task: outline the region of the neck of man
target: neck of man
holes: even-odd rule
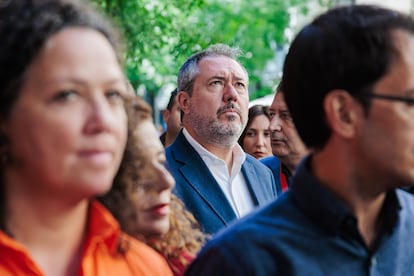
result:
[[[302,159],[306,154],[301,155],[297,154],[289,154],[291,155],[282,156],[279,158],[283,165],[288,169],[292,176],[294,174],[298,165]]]
[[[226,164],[228,169],[229,175],[231,175],[233,164],[233,154],[234,146],[230,148],[231,147],[225,147],[221,145],[213,144],[202,144],[202,146],[217,157],[225,161]]]
[[[380,213],[385,199],[386,191],[381,191],[376,184],[377,180],[363,175],[364,168],[358,168],[358,161],[354,160],[358,156],[352,154],[352,150],[343,144],[339,144],[334,141],[329,141],[323,150],[315,152],[311,161],[311,168],[314,176],[319,182],[333,193],[350,208],[357,219],[358,223],[358,229],[368,248],[372,248],[378,235],[381,221]]]
[[[235,145],[236,147],[238,137],[229,136],[223,137],[209,137],[213,139],[208,139],[202,135],[198,135],[192,128],[187,128],[187,130],[192,137],[203,147],[208,151],[217,157],[225,161],[230,175],[233,164],[233,152]]]
[[[173,143],[176,137],[177,136],[175,136],[167,131],[165,137],[165,143],[164,147],[168,147],[169,145]]]

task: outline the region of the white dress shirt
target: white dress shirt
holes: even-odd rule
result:
[[[222,190],[237,216],[239,218],[248,213],[255,208],[252,198],[247,186],[246,180],[241,171],[242,165],[246,158],[246,155],[240,146],[237,143],[233,150],[233,162],[231,171],[231,175],[229,175],[227,165],[224,160],[219,158],[207,150],[192,137],[184,127],[183,132],[186,139],[197,152],[205,163]]]

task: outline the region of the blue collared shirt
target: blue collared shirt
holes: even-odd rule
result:
[[[190,267],[186,275],[414,275],[414,246],[411,242],[414,236],[414,196],[398,189],[387,193],[382,210],[383,223],[377,240],[372,250],[367,247],[358,231],[356,218],[348,207],[314,178],[308,169],[310,157],[307,157],[300,165],[289,190],[277,200],[230,226],[219,234],[205,246],[196,260]]]

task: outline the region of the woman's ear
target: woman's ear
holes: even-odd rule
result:
[[[351,138],[355,135],[360,116],[362,113],[361,106],[357,104],[355,100],[347,91],[343,90],[333,90],[327,94],[324,100],[324,108],[326,116],[327,122],[332,130],[332,131],[345,138]]]

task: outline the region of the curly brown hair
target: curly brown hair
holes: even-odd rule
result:
[[[142,147],[137,146],[142,142],[134,133],[141,123],[147,120],[152,120],[152,108],[142,99],[138,97],[133,97],[126,100],[126,108],[128,116],[128,139],[122,162],[111,189],[108,193],[97,199],[107,207],[118,221],[121,227],[122,231],[143,241],[163,255],[168,260],[177,259],[184,268],[189,264],[190,260],[181,256],[183,252],[187,253],[194,256],[203,245],[207,237],[200,229],[199,224],[191,213],[187,211],[182,201],[174,195],[171,196],[171,200],[170,227],[168,232],[160,237],[151,237],[150,239],[136,232],[138,220],[138,216],[130,195],[137,189],[137,185],[139,185],[140,173],[145,162]]]

